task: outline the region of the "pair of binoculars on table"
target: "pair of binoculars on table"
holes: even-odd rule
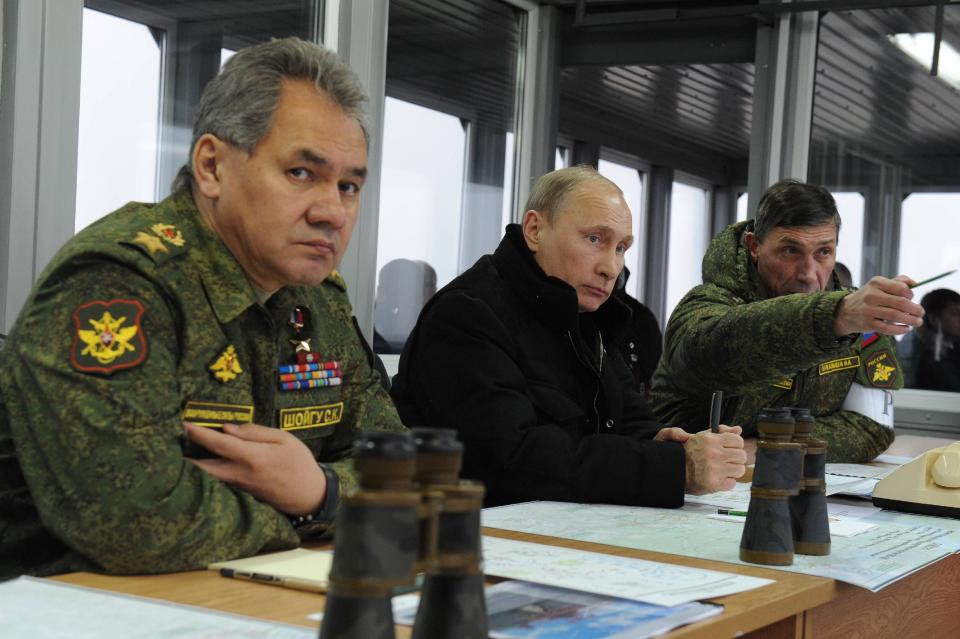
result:
[[[812,437],[815,421],[807,408],[763,408],[758,419],[759,438],[749,506],[740,545],[740,559],[747,562],[771,565],[791,565],[795,554],[830,555],[830,536],[825,487],[825,470],[826,442]]]
[[[359,489],[343,496],[337,519],[334,554],[320,639],[393,639],[395,635],[391,598],[395,588],[412,586],[418,573],[423,572],[425,577],[412,634],[413,639],[486,638],[488,634],[481,552],[480,515],[484,492],[483,484],[459,479],[463,449],[453,430],[415,428],[411,434],[381,432],[369,433],[354,443],[354,457]]]

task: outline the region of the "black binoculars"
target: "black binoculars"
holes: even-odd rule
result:
[[[825,489],[825,466],[826,442],[812,437],[815,421],[807,408],[764,408],[759,415],[758,424],[759,438],[750,501],[740,545],[740,559],[747,562],[771,565],[791,565],[795,554],[826,555],[830,553],[830,538]]]
[[[459,479],[463,449],[453,430],[414,428],[412,434],[379,432],[368,434],[354,443],[354,459],[360,488],[343,496],[335,530],[335,549],[320,639],[344,639],[349,638],[394,639],[394,627],[391,598],[396,587],[412,586],[418,572],[426,573],[412,635],[413,639],[486,638],[488,628],[483,586],[480,526],[480,513],[484,492],[483,484]]]

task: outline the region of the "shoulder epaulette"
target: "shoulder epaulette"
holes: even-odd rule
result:
[[[334,286],[344,292],[347,290],[347,285],[344,279],[338,270],[333,270],[330,274],[325,280],[325,282]]]
[[[174,225],[160,222],[145,224],[143,228],[131,230],[129,237],[122,238],[118,243],[139,249],[157,263],[183,251],[186,241],[181,231]]]

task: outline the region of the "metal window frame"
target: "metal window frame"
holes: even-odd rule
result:
[[[39,274],[63,243],[73,235],[76,191],[82,4],[79,0],[5,0],[3,7],[4,50],[0,107],[0,255],[0,332],[8,333]]]

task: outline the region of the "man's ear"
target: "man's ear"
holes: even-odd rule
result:
[[[746,244],[754,263],[756,263],[758,258],[759,243],[754,232],[749,231],[744,234],[744,237]]]
[[[212,134],[208,133],[200,137],[195,144],[192,153],[192,165],[196,187],[201,195],[211,199],[217,199],[221,191],[221,168],[228,150],[226,143]]]
[[[530,251],[536,253],[539,247],[542,231],[547,222],[546,218],[543,213],[532,209],[525,212],[522,224],[522,229],[525,241]]]

